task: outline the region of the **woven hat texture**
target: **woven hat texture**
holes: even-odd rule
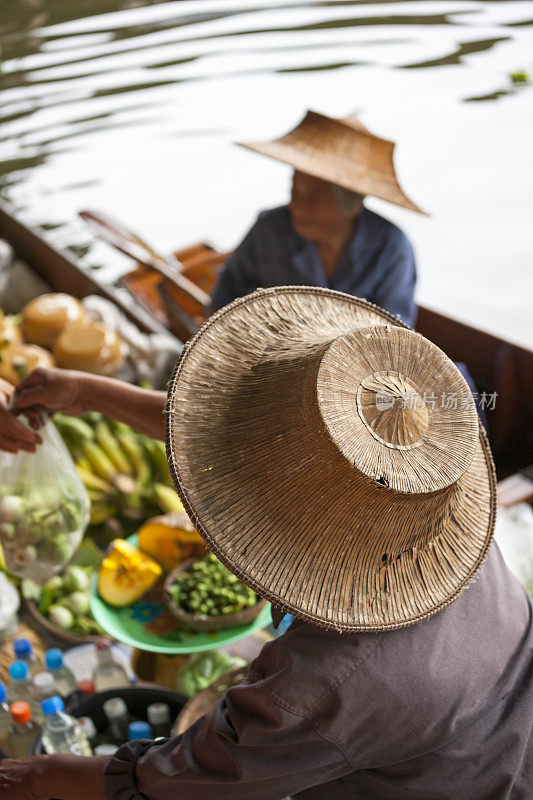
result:
[[[374,135],[354,115],[344,118],[334,118],[309,110],[300,123],[292,130],[280,138],[262,142],[238,142],[241,146],[288,164],[300,171],[343,187],[363,195],[371,195],[420,213],[427,214],[405,194],[396,175],[393,158],[395,143]]]
[[[475,576],[490,546],[495,516],[495,474],[490,450],[466,382],[451,360],[440,349],[387,312],[363,300],[325,289],[306,287],[281,287],[259,291],[235,301],[211,317],[184,349],[170,385],[167,407],[167,451],[175,485],[200,534],[220,559],[261,596],[308,622],[342,631],[378,631],[406,626],[429,617],[451,603]]]

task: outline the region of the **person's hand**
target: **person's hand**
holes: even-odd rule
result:
[[[85,410],[82,404],[82,391],[86,377],[84,373],[76,371],[53,368],[37,368],[27,377],[18,383],[16,387],[13,401],[13,408],[16,413],[23,411],[31,416],[35,421],[36,411],[40,411],[52,416],[59,411],[74,415],[81,414]]]
[[[35,788],[35,776],[34,765],[35,759],[29,758],[17,760],[13,759],[5,759],[0,762],[0,800],[46,800],[45,795],[39,793]]]
[[[77,755],[61,754],[43,755],[20,759],[5,759],[0,761],[0,800],[47,800],[52,797],[73,800],[105,800],[104,771],[110,757],[85,757]]]
[[[38,433],[29,430],[17,419],[12,410],[12,404],[14,392],[14,387],[0,378],[0,449],[14,454],[20,450],[24,450],[28,452],[34,452],[37,444],[41,444],[42,440]],[[34,429],[36,428],[35,421],[30,422]]]

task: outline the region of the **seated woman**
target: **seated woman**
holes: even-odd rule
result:
[[[244,146],[290,164],[295,168],[289,205],[262,212],[243,241],[225,263],[212,297],[212,310],[217,310],[231,301],[256,289],[282,285],[313,285],[333,289],[364,298],[399,316],[407,324],[414,325],[416,317],[414,295],[416,280],[415,260],[412,247],[406,235],[396,225],[363,206],[364,196],[372,195],[424,214],[402,191],[395,175],[392,156],[394,144],[370,133],[357,118],[334,119],[309,111],[303,121],[293,130],[279,140]]]
[[[21,434],[6,405],[35,419],[35,409],[76,413],[93,409],[122,420],[153,436],[167,435],[169,463],[181,496],[206,543],[235,574],[273,604],[274,622],[288,609],[297,618],[285,634],[266,644],[241,683],[222,695],[213,710],[175,738],[126,742],[113,756],[85,758],[65,752],[0,762],[0,800],[277,800],[289,796],[303,800],[524,800],[533,796],[533,607],[524,587],[512,576],[492,538],[495,519],[495,473],[489,447],[457,369],[432,343],[406,328],[390,324],[390,315],[355,298],[322,289],[293,287],[255,293],[212,318],[186,348],[166,395],[94,375],[63,370],[36,370],[20,383],[0,414],[0,449],[4,430],[13,450]],[[464,396],[467,404],[431,407],[424,398],[441,393]],[[406,386],[416,403],[403,406]]]

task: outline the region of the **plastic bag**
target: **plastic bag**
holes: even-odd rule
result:
[[[89,520],[90,500],[70,455],[53,423],[49,419],[39,432],[43,440],[34,453],[20,452],[16,454],[0,452],[0,538],[7,569],[13,574],[23,578],[28,577],[40,583],[44,582],[61,570],[74,554],[80,543]]]
[[[190,699],[213,683],[229,671],[238,667],[243,667],[248,664],[244,659],[231,656],[220,650],[212,650],[208,652],[193,654],[181,668],[176,677],[176,689],[186,697]]]

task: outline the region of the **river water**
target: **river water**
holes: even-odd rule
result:
[[[0,196],[10,201],[27,222],[44,226],[54,243],[72,248],[88,267],[100,266],[100,275],[110,282],[130,265],[95,238],[76,216],[80,208],[100,209],[116,216],[163,251],[203,239],[228,249],[238,242],[261,209],[286,202],[290,180],[290,168],[232,145],[233,140],[270,138],[292,127],[308,108],[339,116],[356,112],[372,131],[398,142],[395,165],[407,193],[433,216],[429,219],[372,199],[367,204],[404,228],[414,242],[419,268],[418,301],[522,344],[532,346],[533,85],[514,86],[509,73],[524,69],[533,75],[533,6],[532,2],[449,0],[398,2],[271,0],[187,0],[164,2],[109,0],[2,0],[0,7]]]

